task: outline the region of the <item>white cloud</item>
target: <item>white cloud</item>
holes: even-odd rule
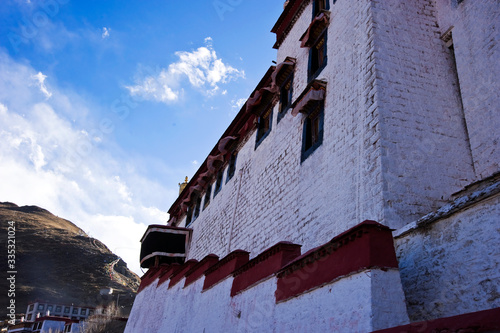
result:
[[[111,29],[106,28],[108,27],[103,27],[102,30],[102,36],[101,34],[102,39],[105,39],[109,37],[110,35],[110,31]]]
[[[35,82],[38,86],[41,92],[45,95],[47,99],[51,97],[52,95],[52,93],[47,90],[47,88],[44,83],[47,76],[40,72],[39,71],[36,75],[32,75],[31,77]]]
[[[243,98],[239,98],[241,99],[233,100],[231,102],[231,106],[233,109],[237,109],[239,111],[241,108],[245,103],[247,99]]]
[[[21,205],[38,205],[77,224],[81,229],[104,242],[111,250],[122,257],[135,272],[140,273],[139,264],[140,238],[146,229],[146,225],[156,223],[165,224],[169,215],[160,208],[166,198],[175,198],[177,189],[169,190],[139,174],[129,160],[123,160],[126,154],[115,148],[116,156],[111,154],[95,141],[103,140],[102,134],[98,136],[85,118],[90,105],[77,95],[67,91],[63,94],[57,86],[51,86],[52,98],[46,99],[40,94],[45,76],[32,68],[15,62],[0,52],[0,126],[0,201],[9,201]],[[34,77],[40,85],[36,86],[28,84]]]
[[[212,40],[210,36],[205,39],[206,46],[200,47],[192,52],[180,51],[175,53],[179,60],[169,65],[168,68],[161,69],[160,73],[142,78],[138,79],[136,85],[126,87],[129,91],[131,95],[141,97],[147,100],[152,100],[167,103],[175,102],[179,99],[183,91],[182,84],[185,79],[187,79],[191,87],[199,90],[209,96],[215,95],[219,90],[219,85],[227,83],[238,78],[244,77],[244,72],[224,63],[217,55],[211,44]]]

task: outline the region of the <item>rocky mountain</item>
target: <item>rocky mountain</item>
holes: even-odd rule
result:
[[[13,241],[8,241],[15,227],[15,299],[16,313],[25,313],[27,304],[31,301],[39,300],[57,303],[87,306],[98,306],[118,301],[123,315],[128,315],[141,279],[128,269],[126,263],[113,253],[99,240],[89,237],[72,222],[56,216],[44,209],[36,206],[20,206],[4,201],[0,206],[0,271],[0,317],[4,319],[9,302],[13,297],[7,297],[12,286],[7,278],[11,275],[8,259],[8,249],[12,250]],[[111,295],[106,291],[113,289]]]

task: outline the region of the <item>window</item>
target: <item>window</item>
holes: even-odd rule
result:
[[[76,308],[74,308],[72,313],[74,314],[78,314],[78,309]]]
[[[89,310],[89,316],[93,315],[94,314],[94,310]]]
[[[329,8],[329,1],[327,0],[314,0],[313,5],[313,18],[317,16],[322,10],[328,10]]]
[[[316,78],[317,76],[326,65],[327,61],[327,43],[326,30],[314,45],[310,48],[309,57],[308,80],[310,81]]]
[[[48,305],[47,308],[48,311],[52,311],[53,310],[53,306],[52,305]]]
[[[196,196],[195,205],[193,215],[193,222],[198,217],[200,213],[201,203],[201,198],[200,196]]]
[[[317,105],[305,119],[304,121],[303,134],[302,155],[301,160],[302,162],[306,159],[322,144],[323,136],[324,109],[324,101],[320,101],[322,102],[317,102]]]
[[[234,176],[236,168],[236,162],[237,154],[236,152],[231,154],[228,166],[227,176],[226,183]]]
[[[212,185],[209,185],[206,190],[206,191],[204,199],[204,204],[203,209],[204,209],[209,205],[210,201],[211,193],[212,189]]]
[[[64,309],[64,313],[69,313],[70,312],[70,308],[69,307],[65,307]]]
[[[270,107],[259,117],[258,122],[258,124],[256,140],[256,145],[256,149],[260,144],[267,136],[270,133],[272,124],[272,107]]]
[[[292,94],[293,72],[285,81],[285,83],[281,86],[280,91],[280,100],[278,118],[278,122],[279,122],[291,105],[292,99]]]
[[[86,309],[81,309],[80,313],[81,315],[85,315],[86,313]]]
[[[223,171],[222,169],[218,171],[215,185],[214,196],[217,195],[220,190],[221,190],[223,178]]]
[[[56,306],[55,312],[60,313],[62,311],[62,307],[60,306]]]
[[[43,304],[39,304],[37,309],[40,311],[44,310],[44,305]]]
[[[193,207],[191,206],[189,206],[186,214],[186,228],[192,221],[193,211]]]
[[[31,321],[33,317],[33,314],[28,314],[27,319],[27,321]]]

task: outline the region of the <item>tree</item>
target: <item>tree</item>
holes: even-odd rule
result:
[[[115,303],[112,303],[106,307],[98,307],[96,310],[94,315],[90,316],[85,320],[83,325],[80,332],[91,333],[121,333],[125,330],[126,322],[127,321],[121,320],[119,307],[117,307]]]

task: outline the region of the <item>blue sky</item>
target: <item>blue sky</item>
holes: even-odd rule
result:
[[[283,1],[256,0],[160,1],[6,0],[0,6],[0,201],[9,201],[21,205],[39,205],[60,216],[71,220],[92,236],[100,239],[125,260],[133,270],[139,273],[138,263],[139,239],[148,224],[166,222],[168,209],[178,195],[178,183],[194,174],[275,58],[277,53],[272,47],[276,37],[270,30],[282,11]]]

